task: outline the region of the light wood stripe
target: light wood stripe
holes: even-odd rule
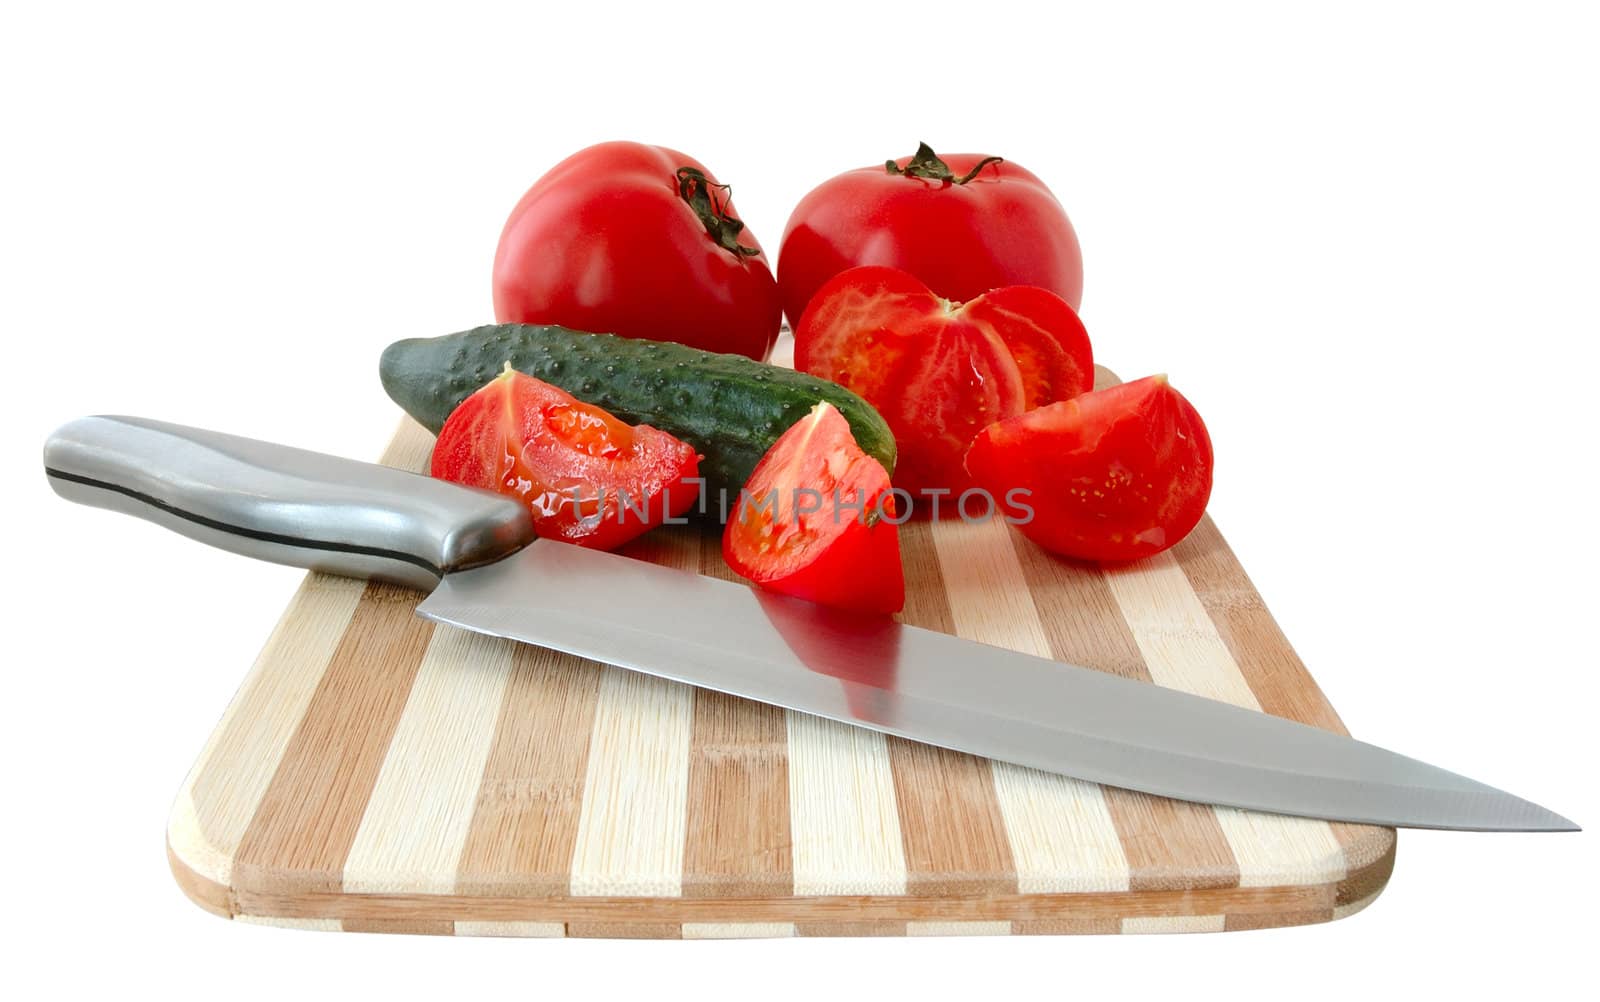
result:
[[[789,804],[787,729],[782,709],[707,690],[696,690],[691,748],[683,893],[691,897],[748,897],[787,896],[793,893]],[[709,529],[695,533],[699,546],[698,567],[703,574],[737,581],[720,554],[720,534]],[[695,938],[685,926],[684,938]],[[777,933],[749,933],[753,935],[781,935]]]
[[[997,795],[1006,824],[1020,892],[1038,894],[1128,890],[1131,878],[1130,867],[1099,785],[995,761],[992,765]]]
[[[761,923],[687,923],[682,924],[682,939],[696,939],[786,938],[796,936],[795,924],[791,922]]]
[[[690,779],[690,750],[694,721],[694,690],[690,686],[607,666],[602,671],[581,806],[571,868],[572,895],[619,895],[682,896]],[[641,560],[683,570],[699,571],[699,539],[683,530],[641,536],[619,552]],[[595,930],[570,930],[567,935],[588,935]]]
[[[601,676],[571,867],[571,894],[580,895],[679,896],[683,889],[690,754],[696,691],[693,687],[607,666]],[[642,536],[623,551],[630,556],[667,566],[699,571],[699,540],[689,533],[675,532]]]
[[[315,931],[343,931],[343,925],[339,919],[260,916],[240,914],[232,917],[236,921],[247,924],[292,929]]]
[[[455,921],[455,935],[516,938],[563,938],[566,934],[565,924],[560,922],[505,921],[459,921]]]
[[[183,893],[197,906],[213,914],[230,919],[244,912],[268,915],[284,914],[291,915],[296,914],[294,907],[251,909],[240,904],[240,895],[233,886],[220,884],[189,868],[169,844],[166,854],[170,871]]]
[[[514,643],[445,626],[437,626],[427,649],[344,867],[345,891],[383,893],[450,893],[456,889],[457,868],[465,846],[511,669]]]
[[[432,625],[414,615],[418,592],[370,582],[242,839],[236,858],[234,883],[247,879],[253,887],[333,892],[341,888],[343,866],[432,631]]]
[[[571,894],[580,895],[678,896],[682,891],[690,744],[694,698],[692,687],[609,666],[602,670],[571,868]]]
[[[971,921],[927,922],[911,921],[906,924],[906,936],[991,936],[1010,935],[1012,931],[1010,921]]]
[[[1239,706],[1260,708],[1252,692],[1179,567],[1166,552],[1129,565],[1103,567],[1102,572],[1155,683]]]
[[[1174,890],[1238,885],[1239,870],[1212,807],[1106,786],[1102,792],[1129,864],[1131,890]],[[1048,553],[1015,531],[1009,535],[1049,638],[1050,654],[1058,661],[1091,667],[1143,682],[1151,682],[1143,657],[1108,585],[1095,565],[1074,563]]]
[[[682,939],[681,923],[671,922],[568,922],[565,935],[569,938],[619,939]]]
[[[1156,683],[1256,710],[1261,707],[1170,551],[1129,565],[1102,569]],[[1219,808],[1214,810],[1239,868],[1241,886],[1267,886],[1331,882],[1342,878],[1345,871],[1343,851],[1327,822]]]
[[[457,893],[551,895],[568,894],[570,870],[602,666],[532,645],[515,645],[512,666],[466,843],[458,867]]]
[[[892,737],[887,742],[907,869],[907,893],[922,895],[959,895],[1015,892],[1017,888],[1014,865],[989,763],[970,755]],[[929,522],[908,522],[899,532],[906,572],[918,574],[922,587],[911,590],[901,620],[914,626],[952,633],[954,623]]]
[[[991,767],[996,798],[1004,823],[1020,892],[1043,893],[1128,889],[1131,877],[1129,864],[1100,786],[995,761]],[[1000,519],[971,523],[949,520],[934,523],[932,529],[956,633],[963,637],[1046,657],[1051,656],[1050,642],[1026,586],[1026,578],[1007,535],[1011,530]]]
[[[939,560],[955,633],[960,636],[1012,650],[1049,657],[1051,646],[1009,536],[1011,530],[1000,519],[977,522],[942,520],[931,525],[931,534]]]
[[[168,831],[170,848],[195,872],[225,886],[230,882],[237,849],[305,712],[355,610],[365,586],[361,581],[311,573],[303,581],[193,768],[175,803]]]
[[[1346,871],[1343,850],[1327,822],[1218,807],[1217,816],[1239,863],[1241,887],[1257,887],[1331,883],[1342,879]]]
[[[1122,920],[1122,932],[1128,934],[1152,934],[1220,932],[1224,929],[1225,918],[1221,915],[1130,917]]]
[[[861,894],[901,895],[906,891],[907,874],[893,778],[883,734],[793,711],[786,713],[789,754],[789,795],[793,849],[792,869],[795,895]]]

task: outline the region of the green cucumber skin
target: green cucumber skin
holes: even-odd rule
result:
[[[435,435],[460,402],[499,374],[507,361],[518,371],[550,383],[633,424],[648,424],[690,443],[704,455],[699,472],[705,478],[710,511],[717,511],[718,492],[726,490],[729,507],[761,458],[781,434],[823,400],[835,406],[847,420],[859,446],[893,472],[896,455],[894,438],[883,418],[862,398],[830,381],[734,355],[712,353],[675,344],[580,332],[553,325],[508,324],[484,326],[440,337],[401,340],[384,349],[379,374],[388,396]]]

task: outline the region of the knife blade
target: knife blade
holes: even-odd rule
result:
[[[377,465],[147,419],[100,416],[63,425],[45,444],[45,469],[53,490],[70,500],[133,514],[205,542],[254,557],[338,574],[395,581],[431,592],[416,611],[429,619],[997,760],[1176,799],[1282,814],[1401,827],[1523,831],[1578,830],[1567,818],[1501,790],[1364,742],[1230,704],[874,617],[858,616],[685,571],[536,538],[528,511],[509,498]]]

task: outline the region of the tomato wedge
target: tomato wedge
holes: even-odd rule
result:
[[[1093,380],[1092,352],[1087,334],[1072,308],[1055,293],[1029,286],[1007,286],[962,304],[941,298],[910,273],[888,267],[863,267],[846,270],[824,284],[810,302],[796,330],[795,366],[803,371],[839,382],[871,403],[883,416],[895,435],[899,453],[894,483],[912,493],[946,490],[958,493],[970,485],[962,460],[975,434],[989,424],[1039,406],[1072,397],[1089,389]]]
[[[431,475],[466,485],[491,489],[523,500],[532,512],[539,536],[610,550],[671,517],[685,513],[698,499],[698,455],[693,447],[648,425],[630,426],[600,408],[581,402],[559,388],[512,370],[508,364],[504,372],[465,400],[449,416],[433,446]]]
[[[821,403],[775,441],[754,470],[731,514],[723,535],[723,557],[735,572],[763,587],[818,603],[863,612],[894,613],[904,605],[904,581],[889,477],[883,466],[858,447],[843,416],[832,405]]]
[[[997,499],[1017,497],[1010,519],[1024,535],[1051,552],[1086,560],[1128,561],[1160,552],[1180,542],[1202,518],[1213,484],[1212,443],[1199,413],[1161,374],[1080,396],[992,424],[976,437],[965,461],[974,480]],[[1020,488],[1028,495],[1010,495]]]

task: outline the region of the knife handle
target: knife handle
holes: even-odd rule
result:
[[[347,576],[380,579],[431,590],[445,573],[498,560],[534,539],[531,515],[521,503],[500,495],[386,467],[220,433],[134,417],[92,415],[69,422],[49,437],[44,448],[44,467],[53,490],[68,500],[138,516],[213,546],[263,560]]]

